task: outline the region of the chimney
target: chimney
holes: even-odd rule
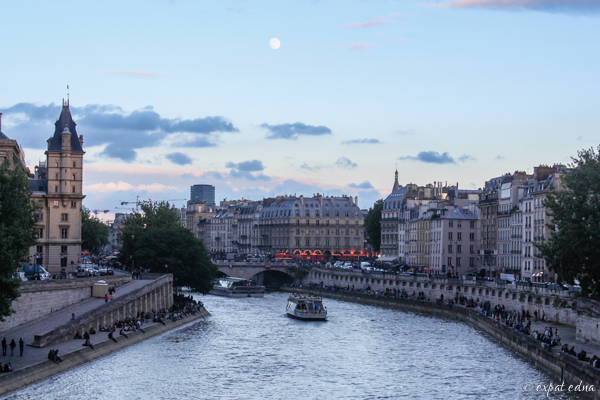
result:
[[[0,111],[0,133],[1,131],[1,118],[2,114]]]
[[[359,197],[355,196],[355,205],[358,206],[358,198]]]

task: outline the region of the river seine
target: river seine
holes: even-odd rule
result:
[[[235,299],[212,296],[197,296],[212,314],[205,319],[147,340],[44,381],[29,386],[5,397],[9,399],[75,399],[79,400],[106,399],[372,399],[546,399],[546,393],[534,389],[538,386],[558,383],[480,332],[462,323],[392,310],[324,299],[329,315],[328,322],[298,321],[285,316],[286,293],[269,293],[262,299],[249,298]],[[577,398],[574,394],[557,396],[551,394],[550,398]]]

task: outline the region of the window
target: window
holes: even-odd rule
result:
[[[325,244],[328,248],[330,245],[330,240],[328,239],[325,240]]]
[[[296,235],[300,235],[300,229],[297,229],[296,231]]]
[[[335,243],[336,241],[335,245],[338,246],[340,245],[340,243],[339,239],[336,239]]]
[[[475,228],[475,221],[470,221],[470,228]]]
[[[296,239],[296,246],[300,246],[300,239]]]
[[[76,177],[74,173],[72,176],[72,180],[76,180]]]
[[[457,221],[457,227],[460,228],[462,227],[462,221]]]
[[[71,201],[71,208],[76,208],[77,206],[77,202],[75,201]]]
[[[449,232],[448,235],[448,239],[451,240],[453,239],[453,232]]]
[[[44,230],[43,228],[39,228],[38,231],[38,238],[43,238],[43,234]]]
[[[349,211],[345,211],[345,217],[349,217]]]
[[[73,164],[73,168],[76,168],[76,163],[74,160]]]
[[[316,220],[316,225],[319,226],[320,224],[320,220]]]
[[[315,216],[318,217],[320,216],[320,214],[319,210],[315,210]]]
[[[307,226],[310,225],[310,220],[306,220],[306,224]]]
[[[39,213],[38,218],[38,219],[41,223],[43,220],[43,213]]]
[[[336,226],[339,226],[339,222],[341,221],[337,220],[336,221]]]
[[[307,247],[310,246],[310,240],[308,237],[305,242]]]
[[[300,216],[300,211],[299,210],[295,210],[295,214],[296,216]]]
[[[58,186],[55,186],[55,193],[58,193],[58,188],[59,190]]]
[[[36,247],[36,251],[38,254],[42,254],[43,252],[43,246],[38,246]]]
[[[453,245],[448,245],[448,253],[452,253],[453,251]]]
[[[58,173],[56,173],[55,176],[55,180],[56,180],[60,179],[58,177]]]
[[[62,228],[61,231],[61,238],[63,239],[67,239],[68,237],[68,228]]]
[[[459,257],[457,257],[456,261],[456,265],[459,266],[461,266],[461,258]]]
[[[449,227],[453,227],[453,222],[451,219],[449,222]]]
[[[55,162],[55,167],[58,167],[58,162]]]
[[[357,221],[359,220],[355,221],[355,226],[359,226],[359,221]]]
[[[326,235],[330,235],[330,231],[328,228],[326,231]]]
[[[297,220],[296,223],[296,225],[299,225],[299,220]]]
[[[475,233],[470,233],[470,240],[473,241],[475,240]]]
[[[469,260],[469,265],[470,267],[474,267],[475,265],[475,259],[474,257],[470,257]]]
[[[470,253],[473,254],[474,254],[474,245],[470,245]]]
[[[463,233],[459,232],[457,234],[457,240],[462,240],[462,234]]]
[[[329,222],[331,221],[327,220],[326,221],[326,226],[329,226]]]
[[[67,213],[63,213],[62,215],[61,213],[61,221],[63,222],[67,222],[68,220],[68,215]]]
[[[345,247],[349,247],[350,245],[350,241],[349,240],[345,240]]]
[[[345,232],[346,236],[349,236],[349,231],[347,228]]]
[[[462,253],[462,245],[457,245],[457,253]]]
[[[315,239],[315,244],[316,246],[320,246],[320,239]]]
[[[61,254],[67,254],[67,246],[61,246]]]
[[[448,261],[447,265],[450,266],[452,265],[452,257],[448,257]]]
[[[336,229],[336,236],[339,236],[340,232],[339,229]]]
[[[336,210],[335,212],[335,216],[338,217],[339,217],[339,210]]]
[[[346,220],[346,224],[344,225],[349,226],[350,221],[348,220]]]
[[[63,258],[61,258],[61,267],[67,267],[67,258],[65,257]]]

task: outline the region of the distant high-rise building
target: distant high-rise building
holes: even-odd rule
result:
[[[205,201],[209,205],[215,205],[215,187],[211,185],[201,184],[191,186],[190,196],[190,200],[195,201]]]

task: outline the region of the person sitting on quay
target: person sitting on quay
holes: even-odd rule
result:
[[[3,370],[3,372],[8,373],[8,372],[12,372],[13,371],[12,366],[10,362],[8,362],[4,365]]]
[[[114,338],[113,333],[111,330],[108,335],[108,339],[109,339],[115,342],[116,344],[117,342],[118,341]]]
[[[590,365],[595,368],[600,368],[600,358],[598,358],[595,354],[590,360]]]
[[[74,337],[74,339],[81,339],[83,338],[80,332],[78,331],[77,331]]]
[[[83,337],[83,339],[88,340],[90,339],[90,334],[86,331],[85,330]]]
[[[95,334],[96,334],[96,331],[94,327],[91,327],[89,333],[90,335]]]
[[[90,347],[93,351],[94,349],[94,348],[89,338],[88,339],[87,338],[82,346]]]
[[[123,336],[128,339],[128,336],[124,333],[124,329],[122,327],[121,330],[119,332],[120,335]]]
[[[588,359],[587,354],[583,348],[580,353],[577,354],[577,356],[578,360],[583,361],[589,361],[589,357]]]

